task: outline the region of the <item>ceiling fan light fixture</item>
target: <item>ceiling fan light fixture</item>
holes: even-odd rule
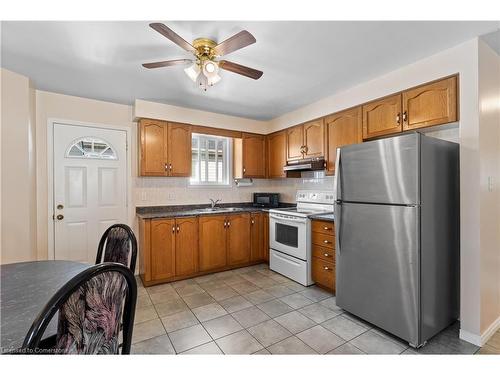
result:
[[[209,78],[208,76],[207,79],[208,86],[212,86],[219,82],[221,79],[221,78],[217,73],[213,75],[212,74]]]
[[[184,69],[184,71],[189,78],[194,82],[196,82],[198,77],[199,76],[201,71],[200,68],[196,62],[189,67]]]

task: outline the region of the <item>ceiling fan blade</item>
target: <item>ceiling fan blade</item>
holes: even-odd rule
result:
[[[149,26],[170,40],[185,50],[189,52],[195,53],[196,49],[189,43],[172,30],[165,25],[161,23],[151,23]]]
[[[244,66],[239,64],[224,60],[220,60],[222,61],[219,61],[219,67],[222,69],[248,77],[256,80],[260,78],[263,74],[263,72],[255,69]]]
[[[192,63],[192,60],[186,59],[179,59],[175,60],[172,60],[156,62],[142,64],[143,67],[150,69],[155,68],[166,67],[176,65],[181,65],[189,63]]]
[[[215,46],[214,49],[216,55],[221,56],[226,55],[239,49],[243,48],[256,42],[255,37],[247,31],[243,30]]]

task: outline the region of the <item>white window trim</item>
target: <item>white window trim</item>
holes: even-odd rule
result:
[[[191,178],[188,179],[188,188],[201,188],[208,189],[212,188],[216,189],[227,188],[233,188],[233,181],[232,174],[233,170],[232,165],[233,160],[232,159],[233,139],[229,137],[225,137],[199,133],[194,133],[191,135],[197,136],[208,137],[206,138],[227,139],[227,174],[228,178],[227,183],[223,183],[221,184],[217,183],[201,182],[192,182]]]

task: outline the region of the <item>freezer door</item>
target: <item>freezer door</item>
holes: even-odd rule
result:
[[[419,203],[418,194],[418,176],[419,172],[418,157],[418,146],[420,134],[416,133],[342,147],[338,154],[339,162],[337,189],[337,198],[344,201],[395,204],[414,204]]]
[[[419,207],[342,203],[336,207],[337,245],[336,249],[337,265],[337,291],[336,300],[338,306],[359,317],[407,341],[415,346],[419,346],[419,288],[418,229]]]

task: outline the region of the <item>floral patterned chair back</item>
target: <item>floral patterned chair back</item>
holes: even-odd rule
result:
[[[104,262],[117,262],[129,267],[133,273],[135,272],[135,268],[137,253],[137,240],[131,228],[124,224],[115,224],[108,228],[104,233],[99,243],[96,260],[96,264]]]
[[[25,340],[24,348],[37,348],[45,328],[55,312],[59,312],[57,332],[55,347],[49,348],[43,347],[48,353],[61,354],[120,354],[128,354],[130,350],[134,317],[137,292],[137,286],[134,275],[128,267],[115,263],[105,263],[93,266],[76,276],[60,289],[46,306],[31,328]],[[120,333],[123,327],[123,341],[120,346]]]

